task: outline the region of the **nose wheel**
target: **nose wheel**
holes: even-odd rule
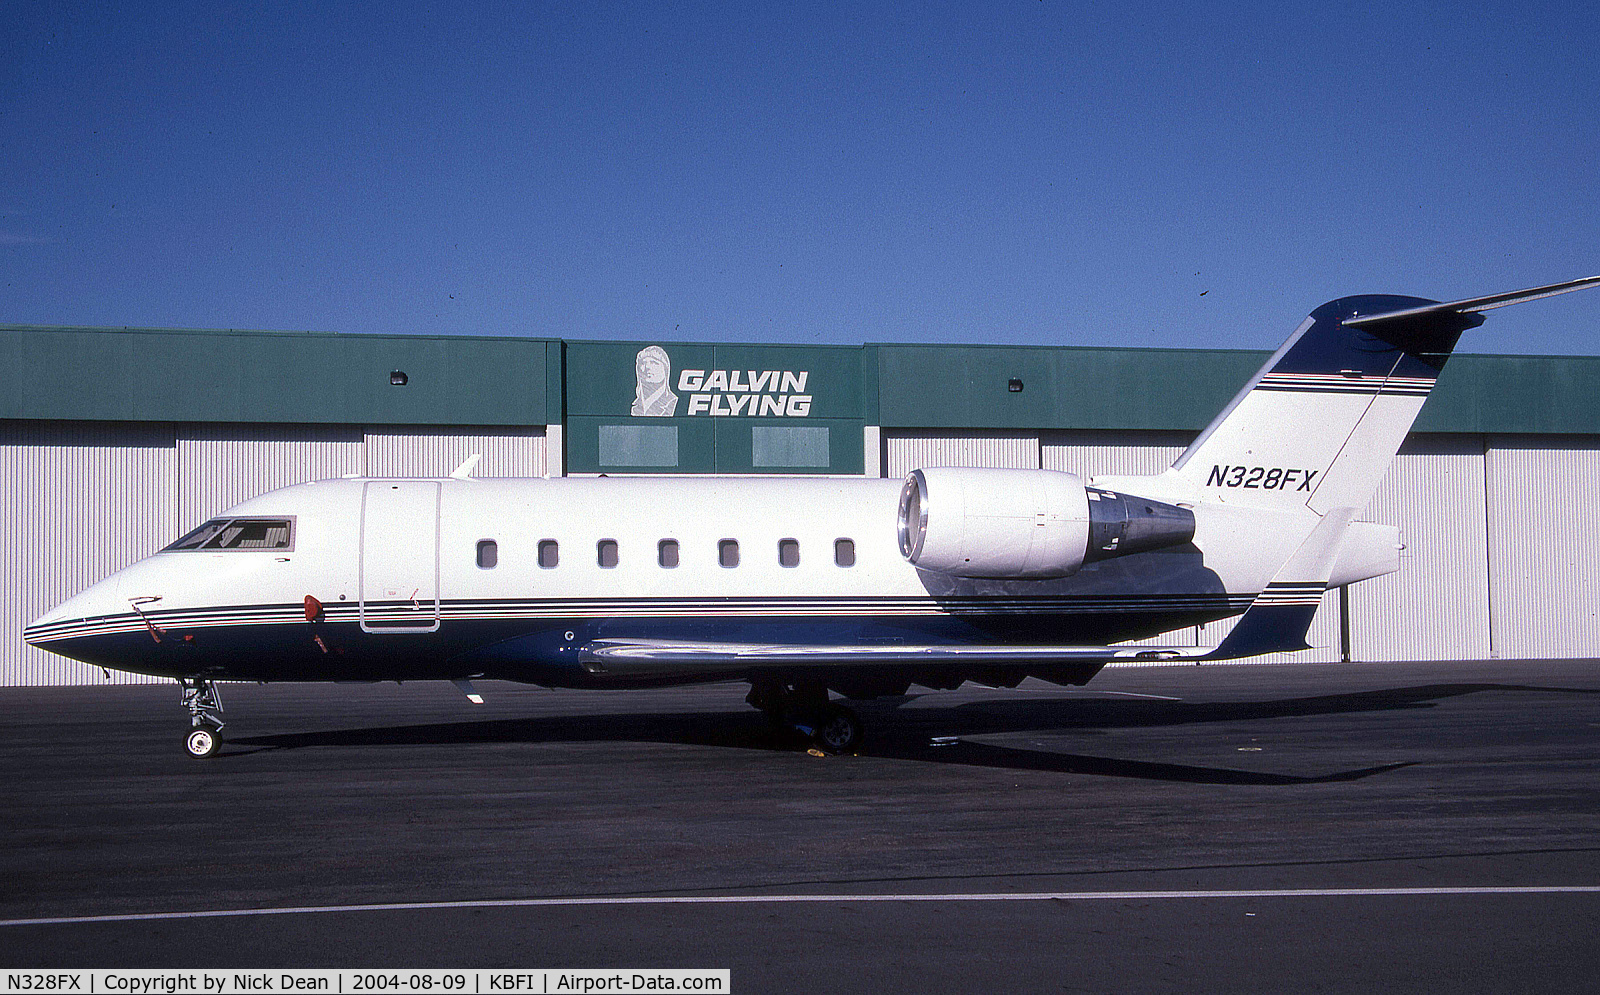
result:
[[[187,736],[185,740],[186,749],[191,756],[202,759],[215,756],[220,750],[222,742],[219,732],[216,728],[206,725],[193,729]]]
[[[208,680],[196,678],[180,678],[179,682],[182,689],[183,704],[190,711],[192,728],[185,738],[185,748],[191,756],[201,759],[211,758],[219,753],[223,742],[220,732],[224,724],[218,715],[223,709],[215,683]]]

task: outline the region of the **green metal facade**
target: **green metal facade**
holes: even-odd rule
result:
[[[494,426],[562,425],[569,472],[861,472],[864,429],[1200,430],[1268,356],[1262,351],[922,345],[806,346],[562,340],[558,339],[0,326],[0,420]],[[1462,356],[1451,361],[1416,425],[1420,433],[1600,435],[1600,357]]]
[[[1203,428],[1261,366],[1268,354],[1255,351],[1116,349],[1098,348],[911,345],[878,347],[879,411],[883,426],[938,428],[1197,430]]]
[[[554,407],[547,368],[560,343],[539,339],[433,336],[383,336],[295,333],[0,326],[0,419],[195,422],[505,425],[547,424],[560,409],[558,391]],[[406,386],[391,386],[392,373],[405,373]]]
[[[1271,354],[1253,350],[1183,350],[974,346],[878,346],[879,424],[887,427],[1152,430],[1199,431],[1226,405]],[[1414,426],[1417,432],[1509,434],[1600,434],[1600,357],[1464,355],[1452,357]],[[1022,380],[1022,391],[1008,390],[1011,379]]]

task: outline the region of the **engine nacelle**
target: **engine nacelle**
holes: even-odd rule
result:
[[[1057,578],[1075,574],[1085,563],[1185,543],[1194,537],[1194,516],[1188,509],[1086,486],[1078,475],[1048,470],[977,468],[931,468],[912,471],[902,489],[898,520],[900,551],[919,568],[957,576],[993,578]]]

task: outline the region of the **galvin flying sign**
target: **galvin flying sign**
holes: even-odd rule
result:
[[[723,370],[683,369],[676,380],[677,391],[688,395],[687,416],[809,417],[813,396],[806,391],[810,371],[770,370]],[[680,395],[673,391],[671,360],[665,349],[651,344],[636,354],[636,393],[630,412],[633,416],[670,417],[678,414]]]

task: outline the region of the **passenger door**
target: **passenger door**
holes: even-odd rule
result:
[[[378,633],[411,633],[436,631],[440,626],[439,593],[439,507],[440,485],[437,481],[376,480],[365,483],[362,506],[359,579],[360,593],[360,625],[364,631]]]

